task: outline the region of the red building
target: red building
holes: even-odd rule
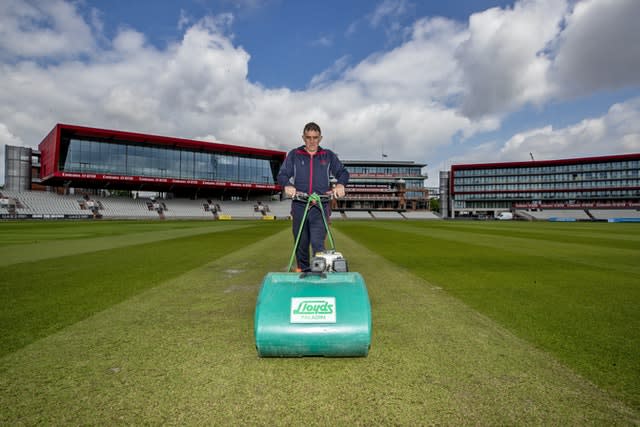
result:
[[[176,138],[62,124],[57,124],[39,145],[40,157],[40,182],[46,186],[167,192],[186,197],[210,195],[214,196],[247,198],[261,194],[272,194],[281,190],[276,182],[276,175],[285,157],[285,152]]]

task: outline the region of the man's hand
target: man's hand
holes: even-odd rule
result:
[[[296,194],[296,188],[292,186],[285,186],[284,189],[285,195],[290,198],[293,198]]]
[[[333,194],[335,198],[340,198],[345,196],[345,189],[344,185],[340,184],[338,184],[334,187],[333,192]]]

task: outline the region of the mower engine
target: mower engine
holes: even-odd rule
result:
[[[334,250],[327,250],[325,251],[316,253],[314,257],[311,260],[311,271],[315,273],[338,272],[348,272],[348,267],[346,259],[342,255],[341,253]]]

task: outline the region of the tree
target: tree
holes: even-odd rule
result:
[[[436,212],[440,212],[440,200],[437,198],[431,198],[429,202],[429,207],[431,211]]]

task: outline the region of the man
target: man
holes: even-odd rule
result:
[[[314,121],[305,125],[302,137],[305,144],[289,152],[278,174],[277,180],[287,197],[294,197],[297,192],[306,193],[310,195],[314,193],[321,195],[331,193],[337,198],[345,196],[345,186],[349,179],[349,174],[334,152],[319,146],[322,139],[320,127]],[[321,212],[317,207],[311,207],[307,214],[306,220],[301,233],[299,243],[296,249],[296,257],[299,270],[305,272],[310,271],[310,263],[309,244],[314,253],[323,251],[326,231]],[[306,202],[292,200],[291,212],[293,221],[294,242],[297,236],[304,213]],[[329,203],[323,203],[326,219],[330,214],[330,208]],[[331,188],[330,178],[331,174],[337,181],[335,188]]]

